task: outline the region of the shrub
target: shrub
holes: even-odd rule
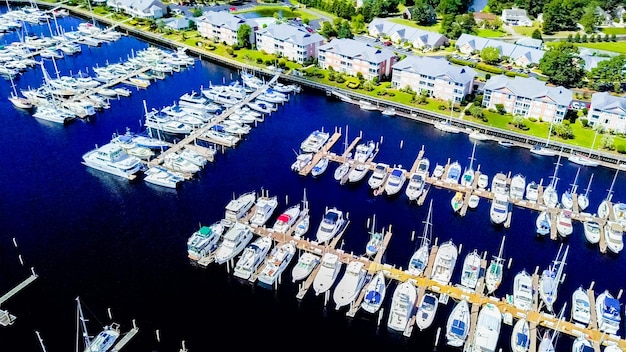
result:
[[[620,145],[616,145],[616,151],[621,154],[626,154],[626,145],[622,144],[618,144]]]
[[[257,64],[262,64],[263,63],[263,59],[259,57],[259,58],[256,59]]]
[[[347,83],[347,87],[353,89],[355,89],[359,87],[360,85],[360,83],[358,82],[351,81]],[[338,83],[343,83],[343,82],[339,82],[339,78],[340,78],[344,81],[342,76],[337,78]]]
[[[537,122],[537,118],[533,117],[529,117],[528,120],[529,121],[535,123],[533,122]]]
[[[336,78],[337,83],[341,83],[339,84],[345,83],[345,81],[346,81],[344,77],[340,75],[339,74]]]

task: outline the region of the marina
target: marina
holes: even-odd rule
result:
[[[16,155],[28,155],[30,159],[6,158],[0,171],[3,218],[2,253],[6,253],[13,235],[20,239],[20,250],[38,270],[38,279],[2,304],[18,317],[14,324],[0,328],[0,339],[9,346],[20,346],[29,351],[41,350],[33,330],[38,330],[49,351],[72,349],[76,319],[74,298],[79,294],[99,316],[106,317],[106,307],[115,307],[114,321],[129,322],[136,317],[142,329],[124,349],[151,350],[178,350],[182,341],[192,351],[205,349],[207,328],[226,338],[238,338],[243,328],[249,335],[240,347],[258,347],[259,340],[280,329],[297,339],[311,340],[311,330],[339,342],[342,349],[385,348],[401,351],[432,347],[444,352],[458,349],[443,345],[446,321],[455,302],[468,300],[472,317],[466,345],[474,345],[479,308],[491,303],[504,315],[497,347],[507,351],[514,321],[524,317],[530,326],[529,344],[536,350],[543,331],[556,329],[561,332],[557,350],[569,350],[578,335],[585,335],[600,351],[615,342],[623,351],[623,326],[614,334],[598,332],[598,317],[591,318],[589,326],[542,311],[535,296],[533,309],[518,309],[509,300],[515,273],[526,267],[537,288],[539,269],[548,266],[563,238],[536,237],[534,220],[543,207],[541,195],[534,204],[528,200],[512,200],[508,226],[490,224],[488,208],[494,192],[476,186],[480,175],[492,177],[501,171],[509,182],[519,172],[544,187],[554,168],[554,159],[540,159],[515,146],[503,147],[491,140],[476,142],[475,185],[468,187],[443,181],[452,162],[465,160],[473,146],[466,133],[442,135],[429,124],[418,123],[396,108],[396,119],[382,118],[382,114],[328,98],[322,92],[306,89],[266,117],[237,147],[220,149],[211,162],[179,188],[154,187],[86,168],[80,162],[82,154],[98,143],[110,140],[112,131],[135,130],[144,112],[143,101],[158,108],[209,82],[235,81],[242,73],[199,61],[195,65],[135,91],[125,99],[111,99],[112,108],[98,111],[91,120],[78,120],[69,128],[34,119],[4,102],[9,120],[4,141]],[[305,188],[310,230],[298,239],[293,235],[303,213],[282,234],[271,230],[278,211],[263,226],[254,227],[254,236],[270,236],[275,244],[293,240],[298,250],[278,280],[269,287],[233,276],[236,261],[202,265],[189,257],[183,245],[200,223],[211,224],[224,216],[224,206],[234,195],[261,189],[279,195],[279,211],[300,203]],[[614,207],[607,206],[607,219],[593,215],[603,199],[617,205],[626,196],[618,185],[607,198],[606,188],[615,176],[620,182],[623,175],[602,166],[580,171],[579,184],[586,185],[593,174],[588,210],[582,211],[573,204],[569,257],[556,308],[571,304],[571,292],[582,284],[594,309],[596,295],[607,290],[621,302],[621,281],[612,279],[624,271],[624,254],[598,253],[598,247],[586,244],[581,223],[588,218],[603,224],[620,218]],[[425,157],[431,161],[424,192],[410,203],[402,190],[394,198],[372,192],[365,183],[337,182],[328,170],[316,178],[289,170],[299,144],[315,129],[329,131],[334,144],[325,144],[314,157],[329,156],[329,171],[345,163],[361,141],[377,140],[377,152],[365,162],[370,174],[374,163],[409,166],[406,177]],[[349,306],[337,310],[331,300],[333,288],[318,296],[312,290],[319,264],[303,280],[293,283],[289,272],[303,253],[336,253],[340,263],[362,262],[369,275],[383,271],[389,287],[380,309],[372,315],[359,308],[366,296],[362,289]],[[428,292],[441,299],[431,326],[419,331],[413,314],[406,330],[398,333],[380,328],[388,323],[393,291],[400,282],[410,282],[417,290],[416,303]],[[484,279],[473,293],[459,286],[462,260],[469,249],[496,256],[506,234],[503,254],[508,258],[500,285],[493,295],[484,295]],[[415,235],[428,210],[425,202],[433,202],[433,239],[426,272],[422,275],[409,275],[405,269],[419,239]],[[72,65],[58,63],[61,73],[96,62],[112,61],[146,45],[126,36],[116,42],[93,48],[89,58],[74,56]],[[459,256],[448,286],[430,278],[435,255],[449,238],[458,246]],[[310,239],[328,207],[343,210],[350,223],[325,246]],[[3,270],[0,288],[5,293],[32,273],[9,255],[2,257]],[[375,256],[365,256],[372,215],[383,225],[384,241]],[[456,192],[480,196],[480,205],[453,214],[449,201]],[[23,73],[15,84],[24,87],[42,81],[39,69]],[[563,180],[572,180],[577,169],[564,158],[558,176]],[[228,308],[228,314],[196,324],[194,316],[215,317],[215,301]],[[440,179],[429,173],[439,163],[444,170]],[[193,141],[179,146],[203,151]],[[133,324],[123,323],[120,331],[133,330]],[[323,344],[311,341],[311,348],[323,348]],[[338,283],[347,265],[343,266],[334,284]],[[483,259],[480,270],[486,270],[488,262]],[[257,328],[241,323],[243,317]],[[242,223],[253,215],[252,207]],[[5,92],[12,91],[7,80]]]

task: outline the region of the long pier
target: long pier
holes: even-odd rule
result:
[[[10,298],[29,285],[38,278],[33,269],[31,268],[32,274],[15,287],[0,297],[0,306]],[[12,324],[16,318],[15,316],[11,314],[7,311],[0,309],[0,325],[6,326]]]

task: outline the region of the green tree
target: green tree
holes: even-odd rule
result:
[[[538,29],[536,29],[532,32],[531,37],[531,38],[541,40],[543,39],[541,31]],[[571,33],[570,36],[569,35],[568,39],[571,39]]]
[[[358,14],[352,17],[352,25],[356,33],[362,33],[366,31],[366,27],[363,15],[362,14]]]
[[[320,30],[320,34],[326,38],[328,39],[332,37],[336,37],[337,33],[333,27],[330,22],[326,21],[322,23],[322,27]]]
[[[480,55],[481,59],[487,63],[490,64],[495,64],[501,61],[500,53],[499,49],[498,49],[494,47],[485,47],[485,48],[481,50]]]
[[[581,42],[581,38],[580,33],[576,33],[574,37],[574,42],[577,43]]]
[[[440,0],[436,10],[437,10],[437,13],[444,15],[456,15],[464,13],[467,9],[463,4],[462,0]]]
[[[450,39],[457,39],[461,34],[466,33],[470,34],[475,33],[476,25],[472,12],[471,14],[459,15],[455,16],[450,14],[444,15],[441,24],[440,33],[444,35]]]
[[[412,10],[412,18],[417,24],[427,26],[436,23],[436,15],[435,11],[433,7],[428,0],[416,0],[415,5]]]
[[[559,42],[550,49],[549,51],[545,52],[539,63],[539,68],[543,73],[549,77],[549,82],[553,84],[568,87],[580,86],[585,74],[584,67],[581,67],[580,63],[583,62],[579,56],[577,47],[571,43],[563,42]]]
[[[600,18],[597,14],[595,10],[595,3],[585,7],[585,11],[579,22],[583,26],[585,33],[593,33],[596,27],[600,22]]]
[[[337,30],[337,37],[340,38],[347,38],[352,39],[354,36],[351,30],[350,22],[346,20],[343,20],[339,26]]]
[[[626,63],[626,55],[619,55],[606,60],[600,61],[596,67],[591,70],[591,75],[595,81],[595,86],[615,86],[616,83],[619,84],[626,81],[626,73],[624,70]]]
[[[237,32],[237,42],[239,47],[244,48],[251,48],[250,35],[251,37],[252,32],[252,28],[247,24],[242,24],[239,28]]]
[[[202,8],[198,7],[195,7],[190,10],[192,17],[198,17],[202,16]]]

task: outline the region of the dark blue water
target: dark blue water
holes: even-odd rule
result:
[[[409,205],[403,193],[394,198],[372,195],[366,184],[340,186],[332,177],[335,164],[318,179],[298,176],[289,169],[299,144],[313,129],[348,131],[349,142],[362,133],[363,138],[382,141],[376,161],[410,167],[422,146],[433,167],[450,159],[467,165],[473,147],[466,134],[448,135],[420,123],[401,118],[391,118],[327,98],[323,93],[306,89],[257,126],[236,149],[227,150],[195,178],[176,191],[127,180],[85,168],[80,156],[98,144],[108,143],[113,133],[140,129],[144,106],[159,108],[176,101],[180,95],[207,85],[239,78],[234,70],[198,60],[194,66],[117,101],[88,121],[78,120],[67,126],[44,122],[13,108],[7,99],[0,99],[3,127],[0,149],[0,293],[6,292],[28,276],[33,266],[40,278],[1,306],[18,317],[13,326],[0,328],[0,350],[41,351],[34,330],[40,331],[48,352],[70,350],[74,347],[76,310],[74,298],[80,295],[92,334],[108,321],[107,310],[110,306],[114,319],[127,331],[133,318],[141,330],[125,351],[177,351],[183,339],[190,351],[207,351],[219,343],[229,343],[238,348],[256,348],[285,339],[300,342],[276,349],[340,347],[430,351],[438,327],[443,327],[438,350],[453,350],[445,346],[445,323],[452,304],[440,307],[434,326],[407,339],[385,329],[386,313],[379,328],[375,319],[358,312],[355,318],[345,317],[345,308],[336,312],[331,301],[326,309],[322,299],[309,292],[301,302],[296,299],[297,287],[291,284],[289,268],[277,292],[239,282],[218,266],[200,268],[190,264],[186,252],[186,238],[202,224],[209,224],[223,217],[225,204],[235,195],[254,190],[280,196],[279,212],[302,199],[305,188],[311,209],[312,228],[317,226],[326,207],[335,206],[349,213],[351,222],[344,236],[344,250],[361,255],[368,238],[367,219],[375,215],[379,226],[391,226],[394,234],[383,261],[404,268],[416,245],[410,238],[420,235],[428,206]],[[450,206],[451,191],[432,188],[426,202],[433,201],[433,230],[440,243],[449,239],[462,246],[453,281],[459,283],[461,263],[466,253],[474,248],[497,255],[502,236],[506,236],[504,256],[513,260],[496,295],[511,293],[513,276],[520,270],[543,270],[556,254],[560,242],[535,238],[535,212],[515,207],[510,229],[494,227],[489,220],[489,203],[484,200],[464,217],[454,216]],[[623,288],[624,256],[601,255],[597,247],[585,244],[581,223],[574,223],[574,232],[567,241],[570,247],[565,278],[556,307],[569,303],[574,288],[594,282],[596,291],[609,290],[615,295]],[[533,157],[527,150],[503,148],[492,142],[477,143],[475,166],[490,176],[498,172],[523,173],[529,181],[550,180],[556,159]],[[97,48],[83,47],[83,53],[56,61],[59,74],[65,75],[122,60],[149,45],[129,36]],[[578,185],[583,190],[593,173],[590,211],[606,196],[615,171],[602,168],[581,168]],[[17,88],[38,87],[43,79],[40,68],[22,73],[16,81]],[[559,172],[561,193],[572,181],[578,167],[564,160]],[[626,199],[622,173],[613,188],[615,201]],[[508,351],[510,327],[504,325],[499,346]],[[71,18],[58,21],[65,28],[75,28],[80,21]],[[571,338],[560,338],[559,350],[570,350]],[[3,97],[11,92],[10,81],[0,80]],[[48,26],[30,26],[29,30],[49,35]],[[1,38],[6,43],[17,40],[15,32]],[[46,60],[46,67],[54,77],[54,64]],[[343,140],[332,149],[342,153]],[[390,293],[383,308],[389,309]]]

